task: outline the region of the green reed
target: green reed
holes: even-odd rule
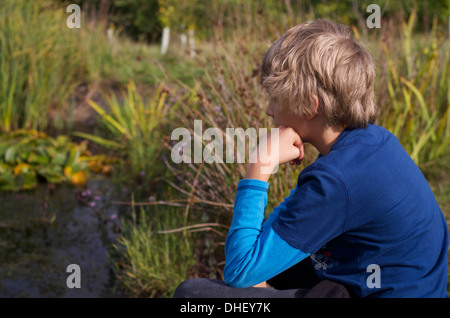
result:
[[[381,113],[379,119],[380,124],[393,132],[397,137],[416,163],[423,164],[434,160],[441,156],[448,145],[450,138],[449,98],[450,90],[449,39],[440,35],[435,26],[427,37],[420,35],[413,36],[414,25],[417,17],[414,11],[407,21],[403,21],[401,38],[396,42],[380,41],[387,67],[387,78],[380,80],[388,86],[379,85],[376,95],[380,96],[387,93],[389,97],[381,107]]]
[[[77,58],[71,54],[72,48],[66,42],[73,43],[72,34],[64,30],[65,22],[62,10],[55,10],[45,9],[49,4],[44,2],[4,0],[0,12],[0,130],[4,132],[20,128],[35,129],[42,129],[47,126],[51,108],[62,103],[73,88],[77,72]]]
[[[94,84],[106,76],[108,67],[112,62],[112,45],[103,34],[105,28],[103,24],[99,22],[95,25],[91,25],[83,21],[81,28],[68,29],[66,22],[68,14],[64,5],[58,5],[53,1],[3,0],[1,4],[0,17],[0,131],[7,132],[17,129],[36,129],[44,132],[48,126],[63,128],[70,126],[70,117],[72,109],[68,105],[68,98],[79,84]]]
[[[149,208],[142,207],[137,211],[133,205],[132,219],[122,219],[123,233],[114,247],[120,253],[121,258],[116,267],[116,274],[121,284],[130,296],[137,297],[171,297],[178,284],[189,277],[190,272],[195,269],[196,261],[194,255],[194,244],[193,235],[187,231],[182,231],[174,233],[158,233],[161,231],[182,226],[176,210],[166,210],[159,214]]]

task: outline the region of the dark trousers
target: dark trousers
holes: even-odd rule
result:
[[[211,279],[199,278],[188,279],[180,284],[177,288],[173,296],[175,298],[350,298],[350,291],[346,286],[330,280],[320,280],[315,273],[309,257],[301,262],[267,281],[272,288],[261,288],[257,287],[241,288],[234,288],[226,285],[223,281]]]

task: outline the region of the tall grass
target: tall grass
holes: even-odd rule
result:
[[[67,100],[78,85],[95,85],[111,74],[114,53],[112,45],[105,35],[105,25],[101,21],[94,24],[84,23],[83,16],[81,28],[69,29],[65,23],[68,16],[63,5],[51,0],[38,1],[16,0],[2,0],[0,14],[0,131],[7,132],[21,128],[45,131],[49,128],[63,129],[72,126],[70,121],[72,109]]]
[[[380,73],[386,77],[380,79],[376,94],[381,98],[388,93],[388,98],[384,98],[385,103],[381,105],[381,115],[379,119],[380,124],[393,132],[399,139],[414,161],[419,164],[430,162],[438,158],[448,146],[450,139],[450,122],[449,111],[450,83],[449,44],[448,39],[439,34],[435,24],[433,29],[427,37],[421,36],[413,36],[414,27],[417,17],[414,10],[407,21],[402,21],[401,28],[401,42],[396,41],[380,41],[380,46],[384,52],[378,56],[386,62],[386,69]]]
[[[18,128],[41,129],[46,127],[48,123],[48,116],[52,106],[59,105],[65,100],[76,83],[79,60],[72,53],[74,40],[71,32],[64,31],[65,21],[62,11],[42,10],[51,3],[46,2],[3,0],[0,14],[0,131],[7,132]]]
[[[196,261],[194,254],[194,235],[186,231],[167,234],[157,233],[166,229],[182,226],[184,221],[177,216],[178,212],[169,210],[157,213],[147,208],[141,207],[137,215],[133,207],[132,218],[123,220],[123,234],[115,246],[116,251],[120,252],[121,258],[116,267],[116,274],[119,278],[122,285],[130,296],[147,297],[171,297],[177,285],[190,276],[195,269]]]

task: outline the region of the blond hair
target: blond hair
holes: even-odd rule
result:
[[[375,121],[377,113],[377,108],[374,101],[375,64],[372,56],[369,51],[356,41],[347,27],[325,20],[318,20],[314,22],[300,24],[290,29],[277,40],[273,44],[264,56],[261,68],[261,83],[263,88],[280,103],[286,103],[294,114],[298,114],[304,118],[309,118],[315,115],[316,111],[313,101],[313,95],[317,95],[319,102],[319,111],[325,116],[327,125],[354,128],[362,128]]]

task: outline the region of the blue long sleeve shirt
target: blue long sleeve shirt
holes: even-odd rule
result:
[[[235,287],[250,287],[273,277],[309,256],[319,278],[341,282],[350,287],[356,296],[365,297],[446,297],[447,279],[447,256],[449,240],[446,220],[424,176],[394,135],[378,125],[370,125],[364,129],[344,129],[326,156],[320,156],[300,173],[297,184],[288,197],[264,220],[269,184],[260,180],[244,179],[238,183],[232,223],[225,244],[226,265],[224,271],[225,284]]]
[[[285,202],[276,207],[264,222],[264,213],[267,203],[267,195],[269,184],[263,181],[251,179],[244,179],[239,182],[235,200],[233,220],[225,244],[226,265],[224,271],[224,278],[227,285],[242,288],[252,286],[271,278],[299,262],[309,255],[285,242],[272,228],[272,223],[278,215],[285,207]]]

